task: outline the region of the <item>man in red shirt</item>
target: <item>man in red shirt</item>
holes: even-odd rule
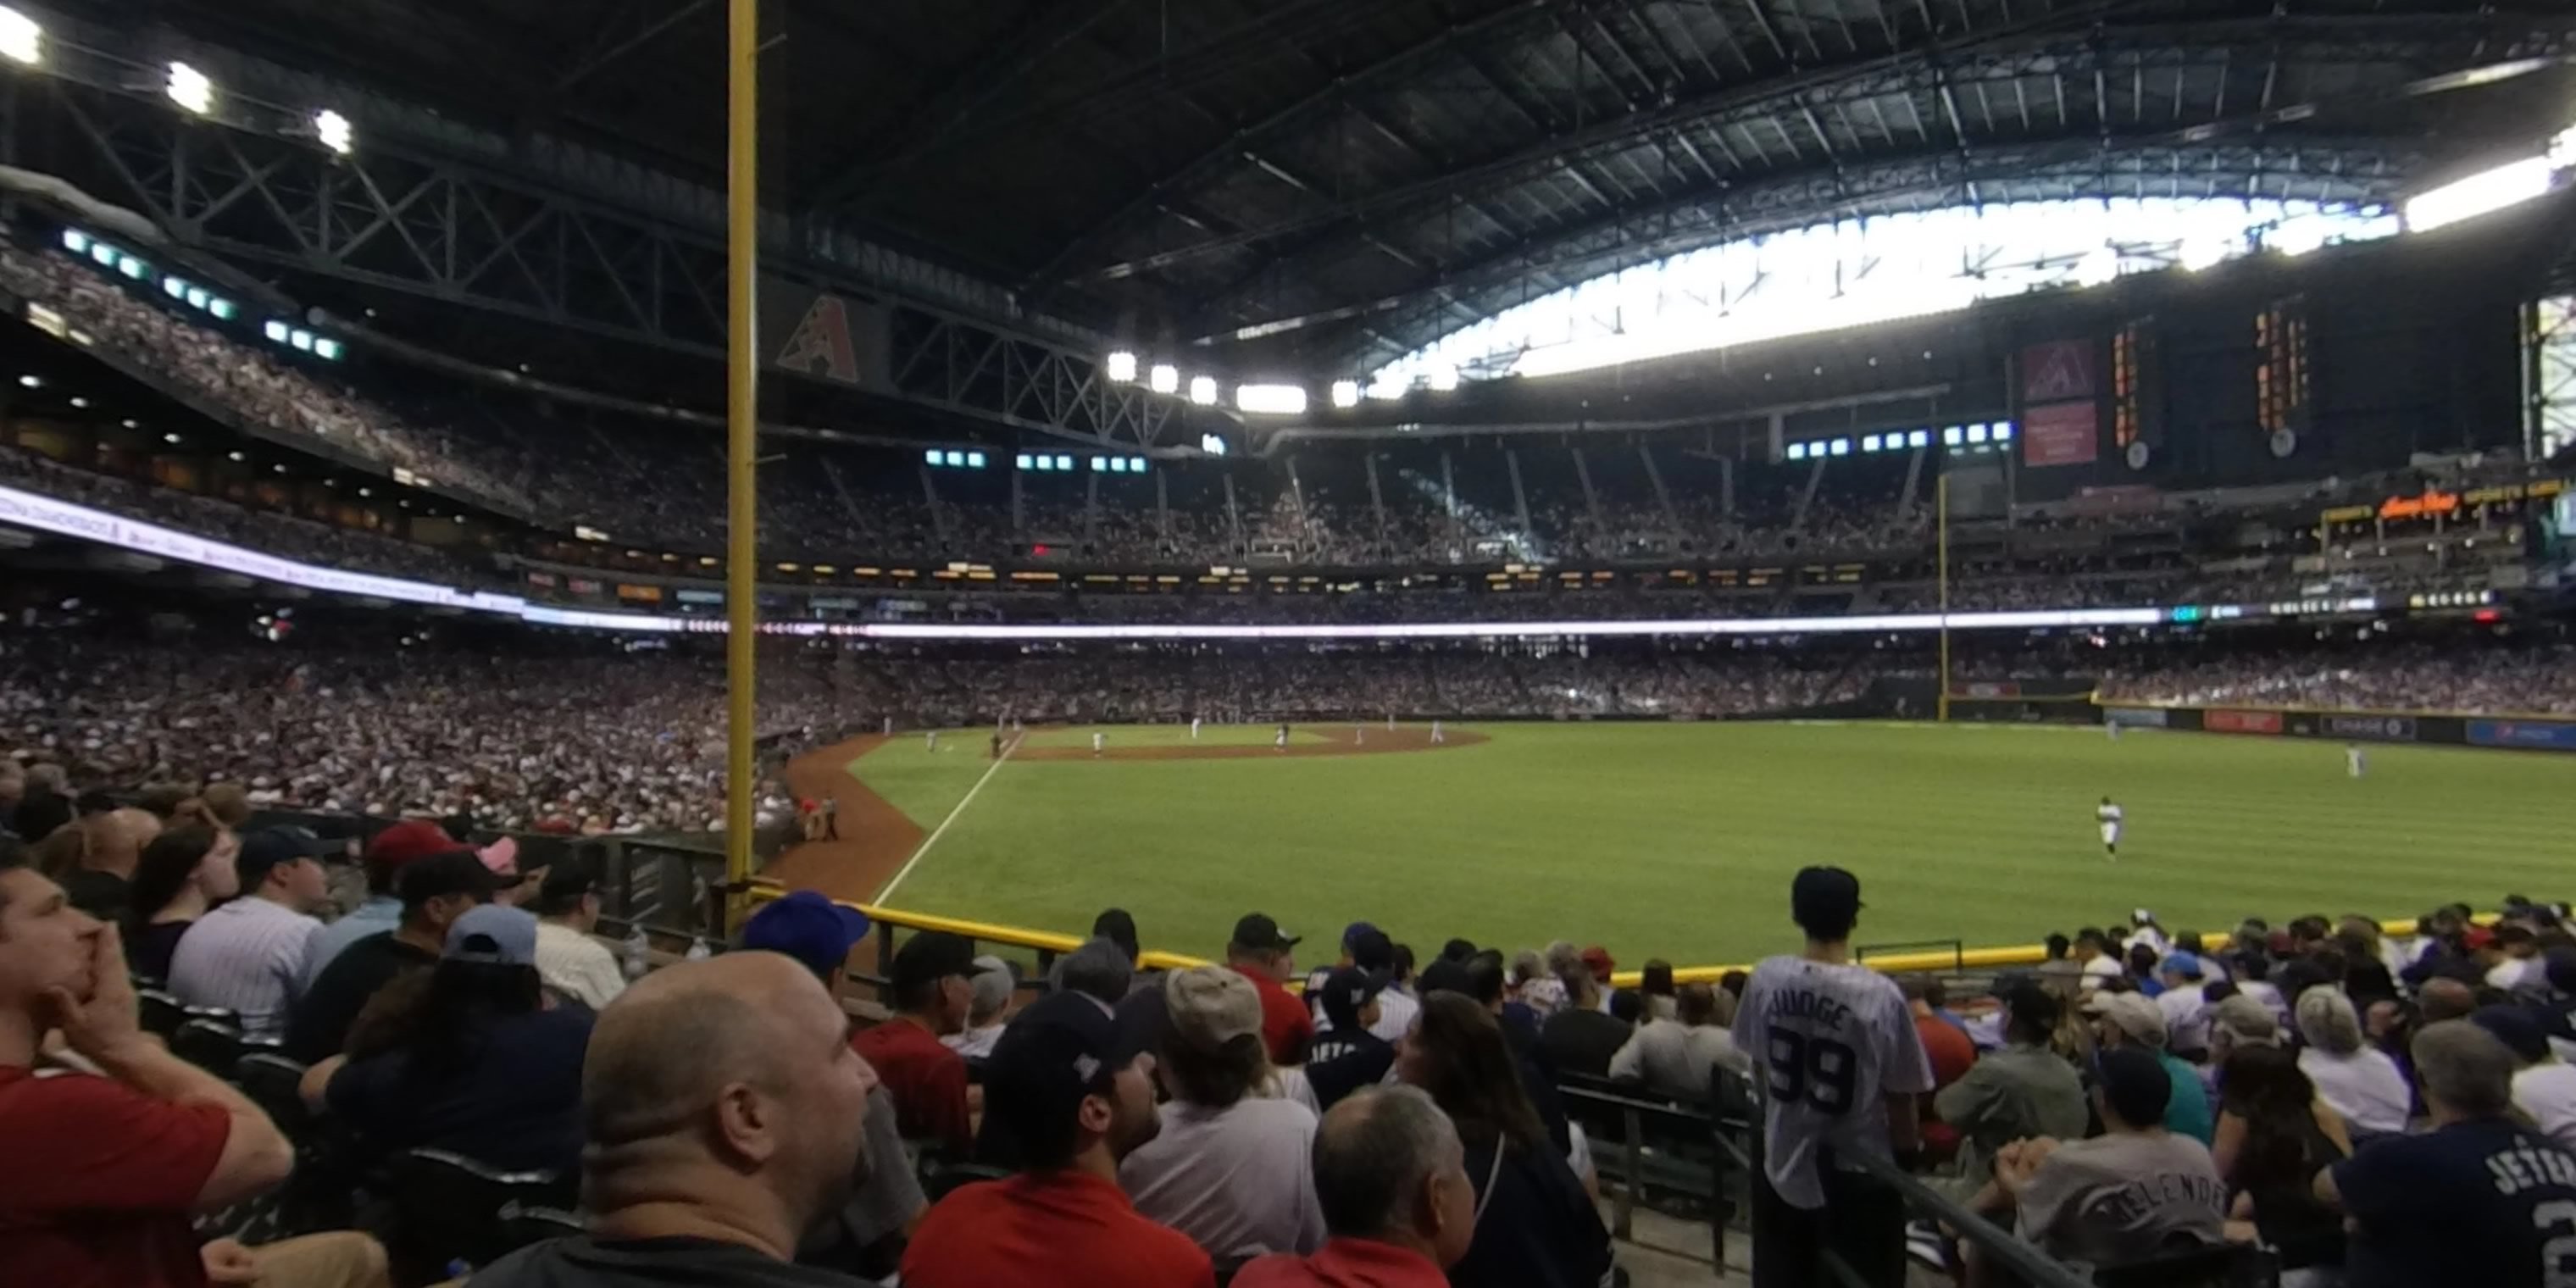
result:
[[[1239,919],[1227,949],[1227,965],[1252,981],[1261,999],[1263,1014],[1262,1034],[1272,1062],[1280,1066],[1303,1064],[1306,1048],[1314,1036],[1314,1019],[1307,1006],[1282,986],[1294,973],[1293,949],[1300,939],[1284,934],[1273,918],[1256,912]]]
[[[293,1166],[293,1148],[262,1110],[221,1080],[178,1059],[140,1027],[137,1001],[116,931],[70,907],[62,889],[25,865],[22,852],[0,837],[0,1134],[13,1161],[0,1171],[0,1283],[66,1288],[199,1288],[218,1275],[223,1282],[294,1288],[385,1283],[384,1251],[366,1236],[339,1232],[252,1249],[227,1239],[200,1247],[189,1219],[256,1196],[283,1181]],[[33,1069],[50,1031],[59,1031],[64,1048],[101,1071],[37,1078]]]
[[[1940,981],[1928,975],[1906,975],[1898,978],[1932,1073],[1933,1091],[1918,1097],[1923,1149],[1931,1161],[1946,1161],[1958,1151],[1960,1133],[1940,1121],[1934,1106],[1935,1093],[1964,1077],[1976,1063],[1977,1053],[1969,1036],[1937,1014],[1942,1000]]]
[[[991,1285],[1047,1284],[1059,1288],[1214,1288],[1210,1256],[1186,1236],[1138,1215],[1116,1182],[1120,1161],[1160,1131],[1152,1081],[1153,1057],[1120,1050],[1114,1020],[1091,998],[1059,991],[1026,1008],[1005,1030],[986,1066],[985,1083],[995,1127],[1006,1129],[1027,1169],[1011,1179],[964,1186],[931,1208],[907,1245],[900,1276],[908,1288],[986,1288]]]
[[[1477,1209],[1474,1182],[1466,1171],[1464,1149],[1449,1117],[1424,1093],[1412,1087],[1369,1087],[1340,1100],[1321,1122],[1313,1151],[1315,1188],[1332,1238],[1312,1255],[1276,1254],[1249,1261],[1232,1282],[1236,1288],[1447,1288],[1446,1270],[1466,1255],[1473,1237]]]
[[[857,1034],[851,1045],[873,1067],[894,1102],[902,1134],[908,1139],[936,1141],[962,1160],[969,1155],[974,1136],[965,1059],[938,1039],[964,1030],[971,1006],[975,955],[971,942],[957,935],[934,931],[915,934],[897,951],[891,979],[893,1018]]]

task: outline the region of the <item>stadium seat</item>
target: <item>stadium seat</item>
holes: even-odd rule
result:
[[[922,1181],[923,1191],[930,1202],[935,1203],[962,1186],[980,1181],[1006,1179],[1012,1174],[1008,1169],[973,1163],[952,1163],[926,1169]]]
[[[560,1208],[512,1201],[503,1205],[499,1212],[501,1252],[506,1252],[550,1239],[580,1234],[586,1227],[578,1213]]]
[[[2279,1280],[2271,1255],[2250,1245],[2193,1246],[2145,1261],[2097,1269],[2093,1278],[2098,1288],[2268,1288]]]
[[[504,1172],[450,1151],[415,1149],[404,1152],[390,1162],[386,1196],[393,1212],[392,1228],[380,1234],[392,1259],[397,1283],[436,1282],[456,1263],[479,1267],[526,1243],[527,1225],[512,1226],[507,1214],[514,1208],[523,1219],[532,1208],[569,1208],[575,1183],[548,1172]]]
[[[187,1062],[229,1079],[243,1051],[243,1040],[239,1029],[227,1020],[198,1015],[193,1009],[188,1019],[177,1028],[170,1038],[171,1051]]]
[[[173,995],[156,987],[143,987],[138,990],[140,1021],[144,1030],[167,1040],[174,1036],[179,1028],[187,1019],[187,1008]]]

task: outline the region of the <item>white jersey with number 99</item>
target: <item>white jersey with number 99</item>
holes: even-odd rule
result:
[[[1752,974],[1733,1029],[1737,1044],[1754,1060],[1763,1098],[1766,1170],[1776,1194],[1796,1207],[1814,1209],[1825,1203],[1817,1166],[1824,1150],[1845,1158],[1865,1154],[1893,1160],[1884,1095],[1931,1091],[1931,1073],[1910,1010],[1895,982],[1874,970],[1857,964],[1832,965],[1782,955],[1764,960]]]

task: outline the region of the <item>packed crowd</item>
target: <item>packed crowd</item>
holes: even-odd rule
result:
[[[2013,1241],[2069,1267],[2197,1281],[2233,1249],[2261,1248],[2291,1286],[2542,1282],[2576,1179],[2576,949],[2566,907],[2510,898],[2492,919],[2450,905],[2394,936],[2363,916],[2242,922],[2223,937],[2161,926],[2148,910],[2048,941],[2045,957],[1956,1002],[1933,976],[1891,978],[1851,958],[1863,891],[1841,868],[1804,868],[1790,890],[1803,948],[1700,983],[1653,959],[1628,983],[1604,948],[1411,947],[1363,920],[1317,948],[1257,912],[1236,921],[1219,964],[1147,970],[1135,919],[1111,908],[1042,981],[946,932],[911,933],[891,961],[881,1018],[854,1027],[837,997],[868,918],[805,892],[762,907],[726,952],[657,969],[601,939],[595,878],[465,846],[426,820],[388,827],[359,856],[367,897],[339,912],[317,838],[167,795],[87,820],[100,843],[50,870],[0,839],[0,1131],[43,1162],[0,1176],[0,1277],[10,1282],[375,1288],[457,1275],[478,1288],[993,1284],[1352,1288],[1355,1284],[1595,1288],[1619,1277],[1589,1113],[1565,1087],[1606,1087],[1683,1106],[1751,1103],[1763,1161],[1749,1213],[1756,1285],[1814,1283],[1828,1250],[1871,1286],[1905,1283],[1909,1259],[1973,1287],[2015,1282],[1994,1249]],[[585,1229],[463,1267],[418,1240],[461,1219],[368,1205],[255,1245],[192,1233],[191,1223],[329,1166],[366,1166],[418,1148],[578,1186]],[[293,1063],[301,1105],[292,1124],[145,1034],[130,971]],[[1915,1221],[1872,1167],[1910,1170],[1983,1228]]]
[[[2576,651],[2560,644],[2513,650],[2449,648],[2427,643],[2380,643],[2365,647],[2312,649],[2287,654],[2231,651],[2203,656],[2188,652],[2142,653],[2125,658],[2102,682],[2103,695],[2114,700],[2202,705],[2237,703],[2335,708],[2515,714],[2576,714]]]
[[[466,440],[445,429],[411,422],[346,390],[334,389],[273,353],[197,325],[120,287],[117,280],[50,248],[36,249],[0,242],[0,285],[24,299],[52,307],[106,348],[238,418],[274,432],[309,438],[342,452],[404,470],[525,514],[535,512],[525,482],[536,470],[532,459],[497,466],[485,444]]]

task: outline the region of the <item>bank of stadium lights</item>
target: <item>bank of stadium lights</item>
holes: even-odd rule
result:
[[[2460,222],[2548,194],[2551,189],[2555,171],[2551,157],[2536,156],[2488,169],[2427,191],[2406,201],[2403,208],[2405,223],[2411,231],[2422,232]]]
[[[334,110],[326,108],[318,111],[311,117],[316,139],[328,150],[338,155],[347,156],[354,151],[354,134],[351,122],[343,115]]]
[[[1303,415],[1308,408],[1308,394],[1304,387],[1292,384],[1245,384],[1237,386],[1235,402],[1238,409],[1246,413],[1274,415]],[[1194,381],[1193,399],[1196,394]]]
[[[1211,376],[1195,376],[1189,381],[1188,396],[1191,403],[1201,406],[1213,406],[1217,404],[1219,396],[1218,382]]]
[[[1332,383],[1330,390],[1330,397],[1332,405],[1337,408],[1346,409],[1357,406],[1361,398],[1361,385],[1355,380],[1339,380]]]
[[[32,66],[43,62],[44,38],[41,25],[24,13],[12,7],[0,6],[0,56],[18,64]]]
[[[1076,467],[1074,457],[1066,454],[1022,453],[1017,456],[1017,467],[1023,470],[1031,470],[1039,472],[1072,472]]]
[[[207,75],[185,62],[173,61],[167,65],[164,93],[172,102],[197,115],[207,115],[213,111],[215,94],[213,83]]]
[[[1783,458],[1794,462],[1852,455],[1855,450],[1864,455],[1929,448],[1937,435],[1942,445],[1955,451],[1984,450],[2012,440],[2016,429],[2010,421],[1951,426],[1940,430],[1918,429],[1861,435],[1856,441],[1848,437],[1784,443]]]
[[[1148,386],[1156,393],[1168,395],[1178,392],[1180,385],[1180,374],[1176,366],[1168,364],[1156,364],[1150,369]]]
[[[1102,457],[1090,457],[1090,467],[1093,472],[1128,473],[1145,473],[1148,467],[1146,459],[1142,457],[1124,457],[1120,456]]]
[[[341,342],[281,320],[272,319],[263,324],[263,336],[272,342],[333,361],[339,360],[345,354],[345,347]]]
[[[1108,379],[1120,383],[1131,383],[1136,379],[1138,367],[1136,354],[1128,351],[1114,351],[1107,355],[1105,362],[1105,371]]]
[[[981,469],[987,466],[987,455],[980,450],[929,449],[924,452],[925,465],[938,468],[962,468]]]

